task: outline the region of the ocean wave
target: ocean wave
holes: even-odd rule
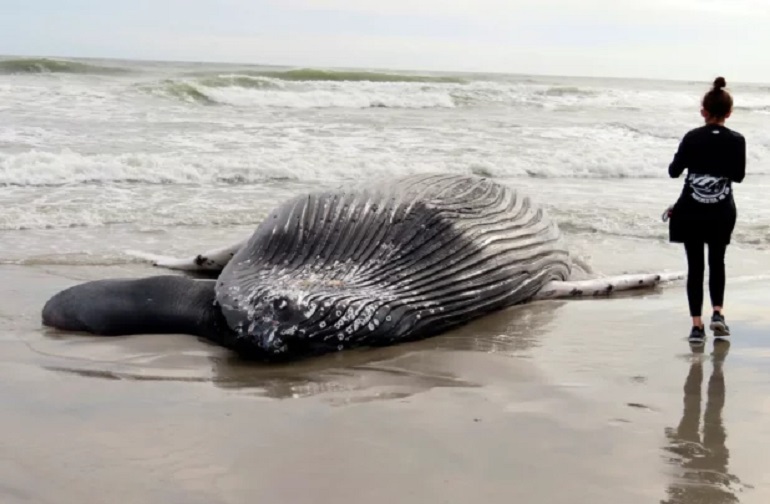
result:
[[[0,60],[0,74],[25,74],[48,73],[85,74],[98,74],[109,75],[126,73],[129,70],[118,67],[111,67],[89,64],[76,61],[41,58],[21,58],[17,59]]]
[[[362,169],[371,175],[393,173],[403,175],[417,171],[442,171],[474,173],[497,177],[557,178],[561,177],[588,178],[643,178],[655,175],[631,168],[613,170],[599,166],[569,166],[557,169],[553,166],[533,164],[524,159],[509,164],[502,160],[464,162],[461,158],[449,163],[441,160],[404,162],[392,157],[391,152],[362,156],[340,163],[335,150],[321,155],[289,154],[285,152],[264,153],[242,152],[234,156],[218,154],[203,155],[192,152],[188,157],[176,153],[82,154],[65,148],[57,152],[34,150],[18,153],[0,153],[0,187],[49,187],[127,184],[136,185],[192,185],[213,184],[237,186],[280,180],[284,181],[321,180],[327,178],[339,181],[357,177]]]
[[[0,154],[0,187],[48,187],[126,183],[130,184],[163,185],[205,184],[210,183],[231,185],[295,178],[280,168],[255,167],[238,160],[225,157],[218,157],[185,162],[181,160],[179,154],[147,154],[141,153],[112,155],[108,154],[86,155],[66,149],[56,152],[34,150],[15,154]]]
[[[168,79],[156,84],[143,84],[138,88],[149,94],[164,97],[171,97],[182,101],[206,105],[215,105],[219,103],[193,83]]]
[[[270,78],[285,81],[310,82],[348,82],[413,83],[454,83],[459,84],[467,81],[458,77],[450,76],[434,76],[426,75],[350,70],[352,71],[306,68],[302,69],[261,71],[245,69],[238,69],[236,73],[249,76]],[[191,75],[200,76],[209,74],[195,73]]]
[[[471,173],[498,178],[561,179],[666,179],[668,156],[659,155],[661,140],[651,136],[634,140],[638,144],[636,156],[628,156],[629,142],[622,130],[606,130],[602,136],[577,129],[527,131],[524,127],[521,132],[523,150],[520,155],[499,152],[480,157],[471,144],[482,146],[494,140],[467,138],[467,145],[455,145],[455,153],[447,158],[440,149],[433,153],[414,151],[398,137],[391,148],[361,145],[362,150],[350,151],[347,146],[327,136],[284,138],[271,148],[265,148],[263,143],[246,144],[238,151],[212,151],[205,145],[214,145],[223,138],[240,134],[226,131],[208,138],[201,149],[172,150],[167,152],[102,153],[98,154],[82,153],[65,148],[56,151],[32,149],[21,152],[0,152],[0,187],[49,187],[83,185],[105,185],[121,183],[140,185],[200,185],[209,184],[232,185],[258,184],[267,181],[320,180],[327,179],[339,181],[357,178],[363,172],[373,175],[390,173],[402,175],[428,170],[455,173]],[[752,153],[751,175],[769,175],[770,167],[764,163],[765,157],[755,149]],[[561,143],[562,149],[548,149],[547,144]]]
[[[658,125],[651,126],[647,129],[641,127],[635,126],[621,122],[609,122],[607,126],[621,130],[623,130],[636,135],[645,136],[665,140],[678,140],[683,133],[679,131],[668,131],[664,128],[662,128]]]
[[[262,77],[255,77],[247,75],[233,74],[223,74],[199,79],[198,83],[203,86],[212,88],[231,87],[239,87],[249,89],[275,89],[279,87],[276,83]]]
[[[140,85],[146,92],[195,104],[232,106],[250,108],[425,108],[470,108],[501,107],[539,111],[578,111],[592,109],[622,111],[652,109],[684,110],[698,107],[697,97],[675,90],[638,90],[585,85],[577,86],[536,84],[520,81],[459,80],[440,76],[433,80],[418,76],[407,78],[385,74],[362,72],[335,72],[318,70],[260,71],[239,70],[229,73],[201,73],[194,77],[177,77],[154,83]],[[770,107],[765,97],[753,94],[742,96],[738,108],[763,113]]]
[[[285,182],[301,181],[308,182],[332,180],[337,182],[358,179],[362,169],[374,177],[392,174],[406,175],[423,171],[436,171],[469,172],[474,168],[470,166],[463,168],[448,167],[442,163],[432,164],[421,162],[404,163],[387,153],[373,156],[357,157],[340,162],[340,156],[333,151],[324,153],[309,149],[296,153],[264,151],[258,148],[254,150],[245,150],[232,155],[170,152],[166,153],[82,154],[66,148],[56,152],[32,150],[21,153],[0,153],[0,187],[32,188],[37,187],[51,188],[85,186],[102,186],[106,189],[123,184],[127,187],[144,186],[187,186],[206,187],[214,185],[237,187],[278,181]]]
[[[595,90],[585,89],[573,86],[553,86],[555,87],[550,87],[544,90],[538,91],[535,93],[544,96],[554,96],[558,97],[565,96],[595,96],[599,92]]]
[[[612,109],[617,110],[640,110],[646,108],[667,108],[682,109],[694,106],[692,97],[683,93],[665,91],[653,92],[640,92],[636,90],[616,89],[598,86],[557,86],[528,83],[522,81],[510,82],[474,81],[464,85],[458,85],[447,88],[456,103],[465,106],[486,106],[490,105],[551,111],[568,110],[598,109],[604,111]]]
[[[304,109],[317,108],[454,108],[456,104],[449,92],[439,89],[421,89],[414,93],[389,83],[380,83],[376,84],[360,82],[358,86],[341,89],[329,88],[303,88],[285,89],[276,82],[241,75],[200,78],[196,80],[179,80],[169,79],[153,84],[141,84],[140,89],[150,94],[202,105],[225,105],[239,107],[288,108]]]
[[[656,215],[649,215],[647,223],[633,222],[621,219],[611,220],[582,221],[559,213],[559,228],[566,235],[582,235],[589,234],[651,240],[668,241],[669,237],[667,225],[659,226],[660,221],[655,219]],[[744,223],[740,228],[735,230],[732,239],[734,243],[764,249],[770,248],[770,237],[769,228],[766,224]]]
[[[81,253],[51,254],[45,255],[31,255],[27,257],[19,258],[0,258],[0,265],[29,266],[120,266],[132,264],[138,264],[147,263],[143,259],[125,254],[110,254],[106,253],[98,254],[83,252]]]
[[[734,109],[738,111],[743,111],[751,113],[755,113],[764,114],[770,115],[770,105],[759,105],[755,106],[735,106]]]
[[[175,79],[166,79],[156,83],[145,83],[138,85],[139,89],[149,94],[164,97],[168,97],[191,103],[207,105],[216,105],[227,104],[226,100],[219,100],[214,96],[218,90],[226,88],[236,88],[254,91],[279,88],[277,84],[265,78],[238,74],[224,74],[198,78],[193,80]]]
[[[418,93],[401,92],[397,89],[373,89],[369,88],[349,89],[342,91],[327,89],[314,89],[301,91],[285,90],[262,90],[258,91],[235,87],[208,90],[207,94],[219,103],[243,107],[262,107],[308,109],[315,108],[401,108],[414,109],[437,108],[455,108],[455,103],[449,93],[438,90]]]

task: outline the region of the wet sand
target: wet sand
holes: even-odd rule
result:
[[[39,327],[39,312],[46,299],[60,289],[86,279],[158,274],[145,266],[36,266],[0,266],[0,500],[4,504],[29,503],[272,503],[589,503],[764,503],[770,499],[770,474],[762,461],[770,436],[767,422],[770,360],[770,290],[762,280],[727,282],[728,318],[734,333],[731,345],[708,341],[703,352],[693,352],[684,338],[689,326],[682,284],[603,300],[542,302],[510,309],[438,338],[383,349],[350,351],[289,365],[270,366],[241,363],[223,350],[189,336],[143,336],[104,338],[56,333]]]

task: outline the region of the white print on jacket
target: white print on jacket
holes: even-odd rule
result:
[[[701,174],[688,174],[687,178],[687,182],[690,186],[692,190],[692,197],[697,201],[704,203],[717,203],[727,198],[731,191],[729,179],[724,177],[718,177]]]

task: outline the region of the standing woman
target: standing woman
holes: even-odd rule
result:
[[[670,214],[669,231],[669,241],[684,244],[688,264],[687,291],[690,313],[693,324],[689,338],[692,343],[702,343],[705,339],[705,329],[701,316],[703,300],[704,264],[704,247],[708,244],[709,290],[713,311],[710,328],[718,338],[730,335],[723,313],[725,282],[725,269],[724,256],[736,223],[737,212],[733,196],[732,182],[740,183],[744,179],[746,160],[746,142],[741,134],[726,127],[725,120],[731,116],[733,101],[731,95],[725,90],[726,80],[719,76],[714,82],[713,88],[703,96],[701,114],[706,124],[688,132],[683,138],[668,170],[671,178],[678,178],[686,168],[687,174],[682,191]]]

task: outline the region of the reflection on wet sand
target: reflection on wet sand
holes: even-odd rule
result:
[[[684,385],[684,408],[681,420],[677,428],[670,428],[665,431],[670,445],[665,449],[672,455],[670,462],[679,466],[682,471],[667,490],[668,498],[663,504],[723,504],[740,502],[735,492],[740,492],[743,486],[738,477],[728,472],[729,451],[726,445],[726,432],[722,418],[722,411],[725,404],[726,392],[723,365],[730,346],[729,341],[715,340],[712,358],[712,373],[708,381],[706,406],[703,415],[703,425],[702,438],[700,433],[701,410],[701,391],[704,374],[702,353],[703,347],[693,349],[692,363]]]
[[[209,366],[201,366],[201,359],[192,358],[178,373],[169,372],[161,359],[140,368],[122,367],[119,362],[77,363],[76,367],[59,362],[45,366],[48,370],[76,374],[87,377],[107,379],[211,382],[218,387],[276,399],[295,398],[342,392],[350,395],[345,401],[354,402],[405,397],[437,387],[474,387],[479,385],[461,376],[475,376],[466,368],[476,366],[476,360],[460,356],[463,352],[525,356],[527,351],[535,346],[563,302],[548,301],[515,307],[494,314],[443,335],[416,342],[378,348],[364,348],[336,353],[285,364],[267,364],[244,361],[215,346],[207,356]],[[92,338],[93,344],[98,346],[99,340]],[[155,365],[160,366],[155,373],[151,367]],[[153,338],[168,338],[161,334]]]

